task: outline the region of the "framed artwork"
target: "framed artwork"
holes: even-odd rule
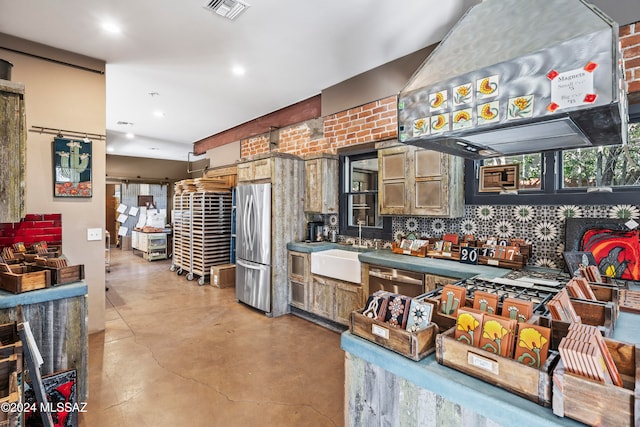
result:
[[[63,138],[54,138],[52,154],[53,162],[54,197],[83,198],[92,198],[92,144],[90,140],[78,140]]]
[[[510,164],[508,165],[486,166],[480,166],[480,173],[479,192],[499,192],[509,190],[517,190],[519,187],[519,164]]]
[[[84,404],[77,403],[77,374],[75,369],[56,373],[42,377],[42,381],[45,392],[53,410],[51,414],[54,423],[54,427],[77,427],[78,423],[78,412],[84,409]],[[26,382],[24,388],[24,392],[25,408],[38,407],[34,391],[30,383]],[[39,412],[24,411],[24,426],[41,425]]]

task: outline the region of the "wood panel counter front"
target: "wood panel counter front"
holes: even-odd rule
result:
[[[14,294],[4,291],[0,291],[0,324],[18,321],[17,314],[17,307],[22,306],[23,321],[28,321],[36,343],[44,361],[41,370],[42,376],[63,370],[76,369],[77,373],[77,381],[78,401],[86,401],[88,393],[88,338],[87,307],[87,285],[83,280],[72,283],[18,294]]]

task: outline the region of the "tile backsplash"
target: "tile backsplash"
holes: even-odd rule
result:
[[[392,221],[393,239],[398,240],[402,236],[412,232],[421,237],[439,237],[445,233],[472,234],[481,239],[488,236],[524,238],[533,244],[533,255],[528,264],[553,268],[564,268],[562,254],[564,247],[566,218],[597,218],[634,219],[640,221],[640,205],[471,205],[466,205],[463,217],[454,219],[404,216],[393,216]],[[325,222],[332,229],[337,229],[337,215],[326,215]],[[349,241],[352,237],[340,236],[340,241]],[[385,242],[387,247],[391,242]]]

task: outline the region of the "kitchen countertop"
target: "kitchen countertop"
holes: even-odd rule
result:
[[[458,278],[470,278],[479,275],[486,278],[501,277],[509,273],[510,269],[481,265],[470,265],[448,260],[417,257],[393,253],[388,249],[358,249],[349,245],[327,242],[289,242],[286,249],[303,253],[309,253],[333,249],[351,250],[361,252],[359,256],[360,262],[393,268],[397,268],[435,275]]]

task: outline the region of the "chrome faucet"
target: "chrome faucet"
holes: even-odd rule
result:
[[[367,247],[366,245],[362,245],[362,225],[363,221],[362,220],[358,220],[357,222],[358,226],[358,238],[357,242],[358,243],[354,242],[353,246],[357,248],[360,248]]]

